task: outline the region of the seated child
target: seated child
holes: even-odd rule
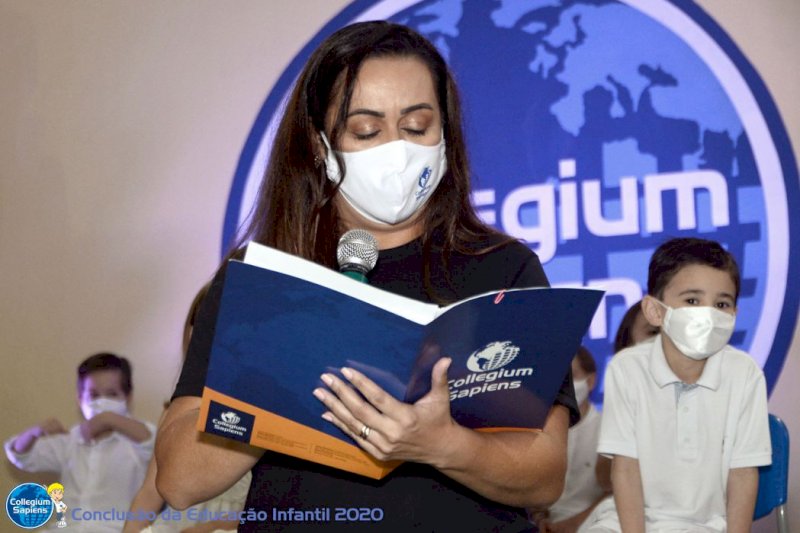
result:
[[[622,319],[619,326],[615,337],[613,350],[615,354],[628,347],[644,341],[658,334],[660,329],[650,324],[644,316],[642,312],[641,301],[638,301],[627,310]]]
[[[132,387],[130,366],[127,360],[108,353],[100,353],[87,358],[77,369],[77,385],[78,401],[85,420],[67,431],[57,419],[53,418],[31,427],[6,441],[4,446],[8,459],[19,468],[29,472],[57,472],[68,510],[63,518],[70,531],[120,531],[124,521],[124,514],[142,482],[153,447],[155,428],[152,424],[134,419],[128,413]],[[108,512],[102,520],[83,520],[82,515],[88,511]],[[122,520],[115,520],[115,512],[121,513]],[[77,519],[72,518],[72,512],[78,512]]]
[[[734,258],[715,241],[681,237],[662,244],[651,258],[648,275],[648,295],[643,299],[642,310],[649,323],[662,329],[654,339],[623,350],[612,359],[606,371],[605,396],[598,452],[612,456],[613,498],[600,503],[581,531],[725,531],[737,533],[750,531],[758,484],[758,466],[770,464],[771,456],[765,380],[762,371],[749,355],[727,344],[734,329],[737,299],[740,291],[740,274]]]
[[[626,348],[647,340],[659,333],[659,328],[648,323],[642,312],[641,301],[637,301],[625,313],[620,323],[615,337],[612,356]],[[605,456],[600,455],[597,460],[596,471],[597,480],[601,487],[608,492],[612,491],[611,478],[611,459]]]
[[[601,415],[588,398],[596,384],[597,374],[596,364],[592,355],[585,347],[581,346],[572,361],[572,372],[576,398],[581,415],[581,421],[569,429],[567,453],[567,470],[564,489],[561,496],[546,512],[534,514],[534,519],[542,532],[574,533],[598,503],[607,495],[596,479],[595,470],[598,457],[596,450],[599,436]]]

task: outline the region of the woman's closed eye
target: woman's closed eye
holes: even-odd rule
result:
[[[426,129],[421,129],[403,128],[403,131],[409,135],[413,136],[418,137],[426,135],[427,131]]]
[[[380,130],[376,130],[368,133],[360,133],[354,132],[353,135],[357,140],[363,141],[370,140],[378,136],[380,132]]]

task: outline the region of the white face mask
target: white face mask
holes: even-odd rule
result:
[[[395,224],[406,220],[418,211],[435,190],[447,168],[444,138],[439,144],[432,146],[420,145],[403,140],[393,141],[358,152],[336,152],[343,157],[346,169],[346,176],[340,188],[340,192],[347,202],[360,214],[371,221],[386,224]],[[335,183],[340,183],[341,171],[327,138],[323,132],[322,139],[327,149],[326,168],[328,178]]]
[[[588,384],[588,379],[583,379],[581,380],[574,380],[573,382],[577,404],[580,406],[587,400],[590,392]]]
[[[728,342],[733,332],[735,324],[735,316],[708,306],[692,306],[676,308],[672,308],[659,301],[653,299],[667,309],[662,324],[661,329],[672,341],[675,346],[686,356],[695,360],[703,360],[720,351]]]
[[[99,397],[81,404],[81,409],[84,417],[88,420],[103,412],[112,412],[126,417],[128,413],[126,401],[103,397]]]

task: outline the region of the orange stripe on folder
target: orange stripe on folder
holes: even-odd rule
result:
[[[250,438],[250,445],[266,449],[373,478],[380,479],[400,465],[401,461],[382,462],[375,459],[355,445],[299,423],[205,387],[203,394],[197,428],[200,432],[205,431],[210,402],[213,401],[251,415],[255,418]]]

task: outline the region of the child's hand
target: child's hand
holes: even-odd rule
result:
[[[90,441],[95,439],[99,436],[116,428],[115,423],[117,418],[125,418],[115,413],[109,412],[102,412],[88,420],[84,421],[80,426],[80,432],[84,441]]]
[[[98,414],[91,419],[84,422],[80,425],[80,429],[81,435],[85,441],[91,441],[103,436],[113,431],[117,431],[136,442],[143,442],[151,437],[151,433],[145,424],[135,419],[112,412],[103,412]]]
[[[11,446],[13,451],[20,454],[27,453],[38,439],[45,436],[66,433],[66,430],[60,422],[54,418],[50,418],[38,425],[29,428],[17,436]]]
[[[50,435],[65,433],[67,432],[63,425],[60,422],[60,421],[54,418],[49,418],[40,424],[37,428],[36,436],[37,438]]]

